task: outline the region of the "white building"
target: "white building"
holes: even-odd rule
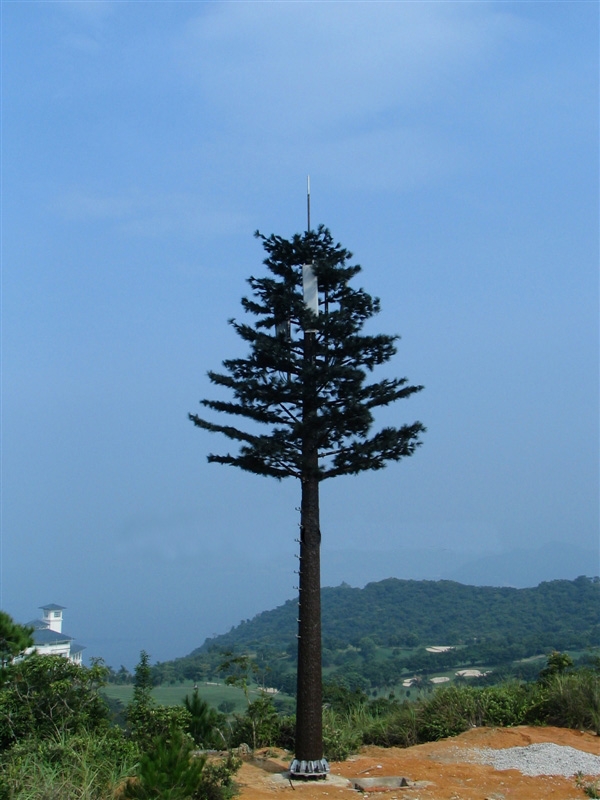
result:
[[[42,606],[43,618],[30,621],[26,626],[33,629],[34,646],[26,650],[26,654],[36,650],[40,655],[62,655],[74,663],[82,664],[82,652],[85,648],[76,644],[72,638],[62,632],[63,615],[64,607],[54,604]]]

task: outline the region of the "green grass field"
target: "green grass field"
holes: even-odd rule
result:
[[[436,687],[452,685],[457,679],[456,672],[461,669],[472,668],[473,664],[456,664],[445,670],[424,671],[421,686],[406,687],[401,683],[404,679],[413,675],[404,669],[396,684],[366,691],[369,698],[388,697],[392,691],[397,699],[408,699],[412,700],[429,695]],[[241,688],[228,685],[223,681],[216,683],[197,682],[200,696],[216,709],[223,703],[228,702],[228,713],[244,713],[247,707],[247,701]],[[153,690],[153,697],[160,705],[178,705],[182,703],[186,695],[191,695],[194,689],[194,682],[189,680],[180,683],[160,685]],[[130,702],[133,696],[133,685],[108,684],[103,691],[109,698],[119,700],[125,705]],[[294,713],[295,699],[282,693],[275,696],[276,706],[286,713]],[[410,654],[415,649],[397,648],[378,648],[384,657],[399,653]],[[538,654],[521,660],[521,663],[532,662],[541,669],[548,654]],[[483,672],[489,671],[501,674],[504,664],[483,665],[479,663],[475,668]],[[590,648],[584,651],[568,651],[573,658],[585,655],[600,655],[599,648]],[[336,665],[323,668],[323,679],[328,680],[337,670]],[[429,678],[447,676],[450,681],[440,684],[432,684]],[[255,686],[249,690],[249,697],[251,701],[260,695],[259,687]],[[477,685],[476,679],[464,678],[467,685],[472,682]]]
[[[248,705],[242,689],[234,686],[230,686],[224,683],[214,684],[199,682],[197,684],[200,696],[213,707],[217,709],[222,702],[227,701],[235,703],[234,712],[243,712]],[[182,703],[186,695],[192,695],[194,688],[194,684],[191,680],[179,684],[158,686],[153,689],[152,695],[156,702],[162,705],[178,705]],[[109,698],[121,701],[124,705],[130,702],[133,696],[133,685],[126,685],[107,684],[103,691]],[[250,701],[259,696],[259,689],[251,687],[249,691]]]

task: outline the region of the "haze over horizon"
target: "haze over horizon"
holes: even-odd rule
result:
[[[324,223],[364,268],[357,282],[382,302],[371,329],[402,336],[387,372],[426,389],[378,415],[377,425],[421,421],[429,428],[416,455],[383,471],[322,483],[322,585],[362,584],[391,577],[521,586],[600,573],[598,430],[598,143],[599,5],[585,2],[388,3],[4,2],[0,3],[2,48],[2,462],[0,607],[24,623],[49,601],[66,606],[64,630],[113,667],[133,667],[144,648],[155,662],[186,655],[206,639],[294,596],[299,487],[206,463],[206,454],[228,445],[188,422],[200,399],[214,395],[205,373],[246,350],[226,320],[241,317],[248,276],[263,274],[263,252],[252,232],[290,236],[306,227],[306,175],[311,174],[313,225]]]

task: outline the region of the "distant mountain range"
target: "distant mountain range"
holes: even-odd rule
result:
[[[323,559],[324,583],[331,585],[343,580],[352,585],[364,586],[368,582],[391,576],[407,579],[432,580],[450,580],[473,586],[508,586],[518,588],[533,587],[542,582],[554,580],[558,578],[572,580],[581,575],[600,575],[600,546],[595,550],[579,547],[563,542],[550,542],[534,548],[525,547],[497,553],[488,552],[475,555],[454,550],[431,547],[405,546],[400,549],[378,550],[371,548],[359,551],[351,549],[328,551]]]

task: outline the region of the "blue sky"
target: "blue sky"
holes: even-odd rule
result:
[[[425,391],[381,413],[379,423],[422,421],[429,429],[417,455],[378,473],[326,482],[322,488],[323,584],[357,584],[392,577],[519,585],[600,572],[598,526],[598,4],[591,2],[4,2],[2,12],[2,531],[1,606],[21,622],[32,619],[45,602],[65,605],[65,629],[112,666],[133,666],[142,647],[157,661],[187,654],[207,637],[294,596],[299,485],[259,478],[205,462],[220,443],[186,419],[211,392],[205,373],[245,350],[229,327],[250,274],[260,274],[263,253],[253,231],[291,235],[305,227],[306,175],[311,174],[313,223],[325,223],[364,268],[359,283],[383,302],[375,328],[403,337],[388,372],[426,386]]]

